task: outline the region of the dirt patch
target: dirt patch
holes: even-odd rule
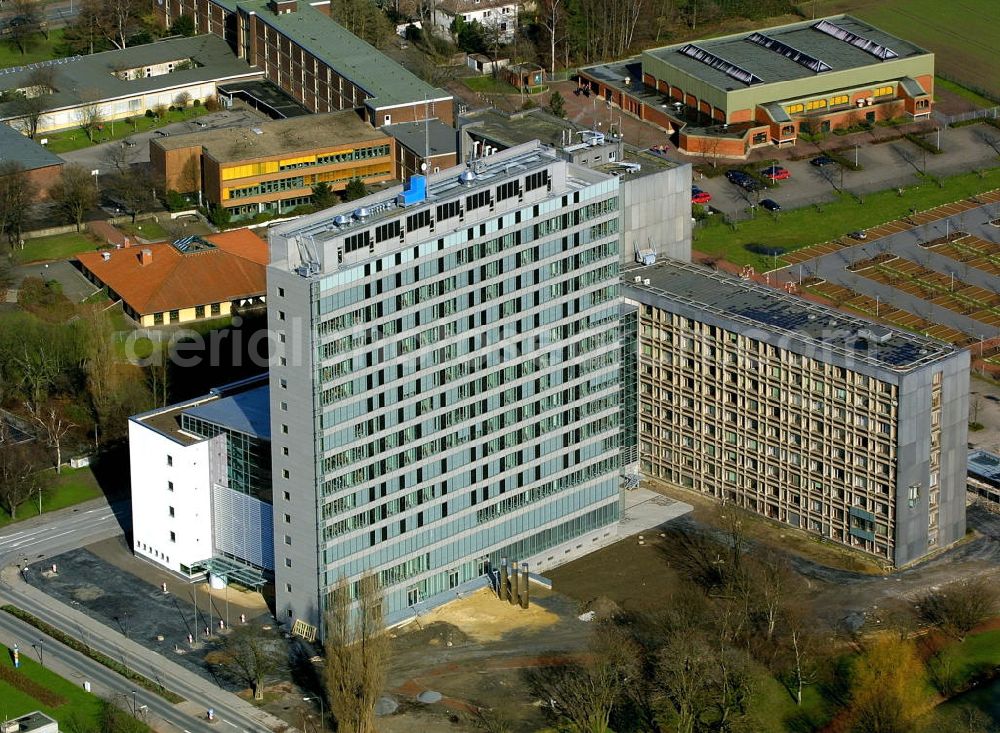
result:
[[[537,631],[556,624],[560,620],[556,614],[536,604],[530,604],[527,610],[499,600],[490,589],[483,588],[463,598],[447,604],[421,616],[421,625],[428,626],[440,623],[452,626],[466,638],[481,643],[498,641],[514,627],[523,632]]]
[[[83,585],[73,590],[72,595],[76,600],[84,602],[95,600],[105,595],[105,591],[96,586],[87,584],[88,585]]]

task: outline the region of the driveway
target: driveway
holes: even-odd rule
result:
[[[946,176],[997,165],[1000,152],[1000,131],[983,124],[959,128],[941,130],[941,146],[945,153],[938,155],[927,153],[906,139],[879,144],[859,144],[856,150],[858,163],[864,168],[859,171],[846,170],[835,164],[819,168],[810,164],[808,159],[799,161],[785,160],[779,163],[791,172],[791,178],[764,192],[760,196],[774,199],[786,210],[835,199],[838,190],[859,194],[865,194],[915,183],[915,174],[924,170],[936,176]],[[701,179],[695,174],[694,184],[712,195],[712,206],[736,218],[747,218],[746,210],[753,196],[721,176]],[[698,156],[685,156],[672,151],[668,154],[671,159],[699,164],[705,162]],[[799,141],[794,151],[800,155],[812,151],[821,154],[817,146]],[[823,147],[838,147],[848,142],[835,139],[824,142]],[[843,154],[853,161],[854,151],[848,150]],[[933,142],[936,137],[932,134],[927,138]],[[728,162],[720,160],[720,167]]]
[[[253,126],[269,118],[252,110],[241,108],[211,113],[197,118],[198,122],[204,123],[204,128],[192,121],[174,123],[158,128],[172,136],[201,131],[205,129],[216,129]],[[112,141],[59,155],[65,162],[78,164],[89,170],[98,170],[109,173],[113,165],[107,160],[108,150],[122,146],[122,141]],[[129,148],[130,154],[127,161],[131,164],[149,163],[149,140],[160,136],[153,131],[135,133],[129,139],[135,143],[135,147]]]

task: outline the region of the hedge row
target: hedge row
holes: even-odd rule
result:
[[[940,154],[944,151],[938,148],[938,147],[921,136],[913,133],[907,133],[903,136],[908,140],[924,150],[933,154]]]
[[[7,604],[0,607],[5,612],[27,623],[68,647],[86,656],[147,690],[156,694],[173,704],[184,702],[185,699],[146,677],[130,669],[123,664],[89,646],[31,614],[15,606]]]

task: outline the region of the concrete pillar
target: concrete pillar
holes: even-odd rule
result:
[[[516,560],[511,560],[511,571],[510,575],[511,581],[511,590],[509,600],[512,605],[516,605],[520,602],[519,591],[519,581],[518,564]]]
[[[521,598],[521,604],[524,609],[529,608],[529,589],[530,585],[529,574],[529,567],[528,563],[522,563],[522,567],[523,585],[524,589]]]
[[[498,591],[498,597],[502,600],[507,600],[508,596],[508,569],[507,558],[501,558],[500,579]]]

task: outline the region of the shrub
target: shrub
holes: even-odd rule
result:
[[[219,110],[221,106],[217,99],[213,97],[211,97],[204,100],[204,106],[207,112],[215,112]]]
[[[746,243],[743,248],[752,253],[765,256],[782,256],[785,252],[785,248],[783,247],[758,243]]]
[[[924,150],[933,154],[940,154],[944,151],[921,136],[913,133],[907,133],[903,136],[908,140]]]
[[[181,211],[190,207],[188,200],[181,194],[174,190],[168,190],[165,195],[164,204],[168,211]]]
[[[148,118],[154,118],[155,114],[152,109],[147,109],[145,112],[145,117]]]

